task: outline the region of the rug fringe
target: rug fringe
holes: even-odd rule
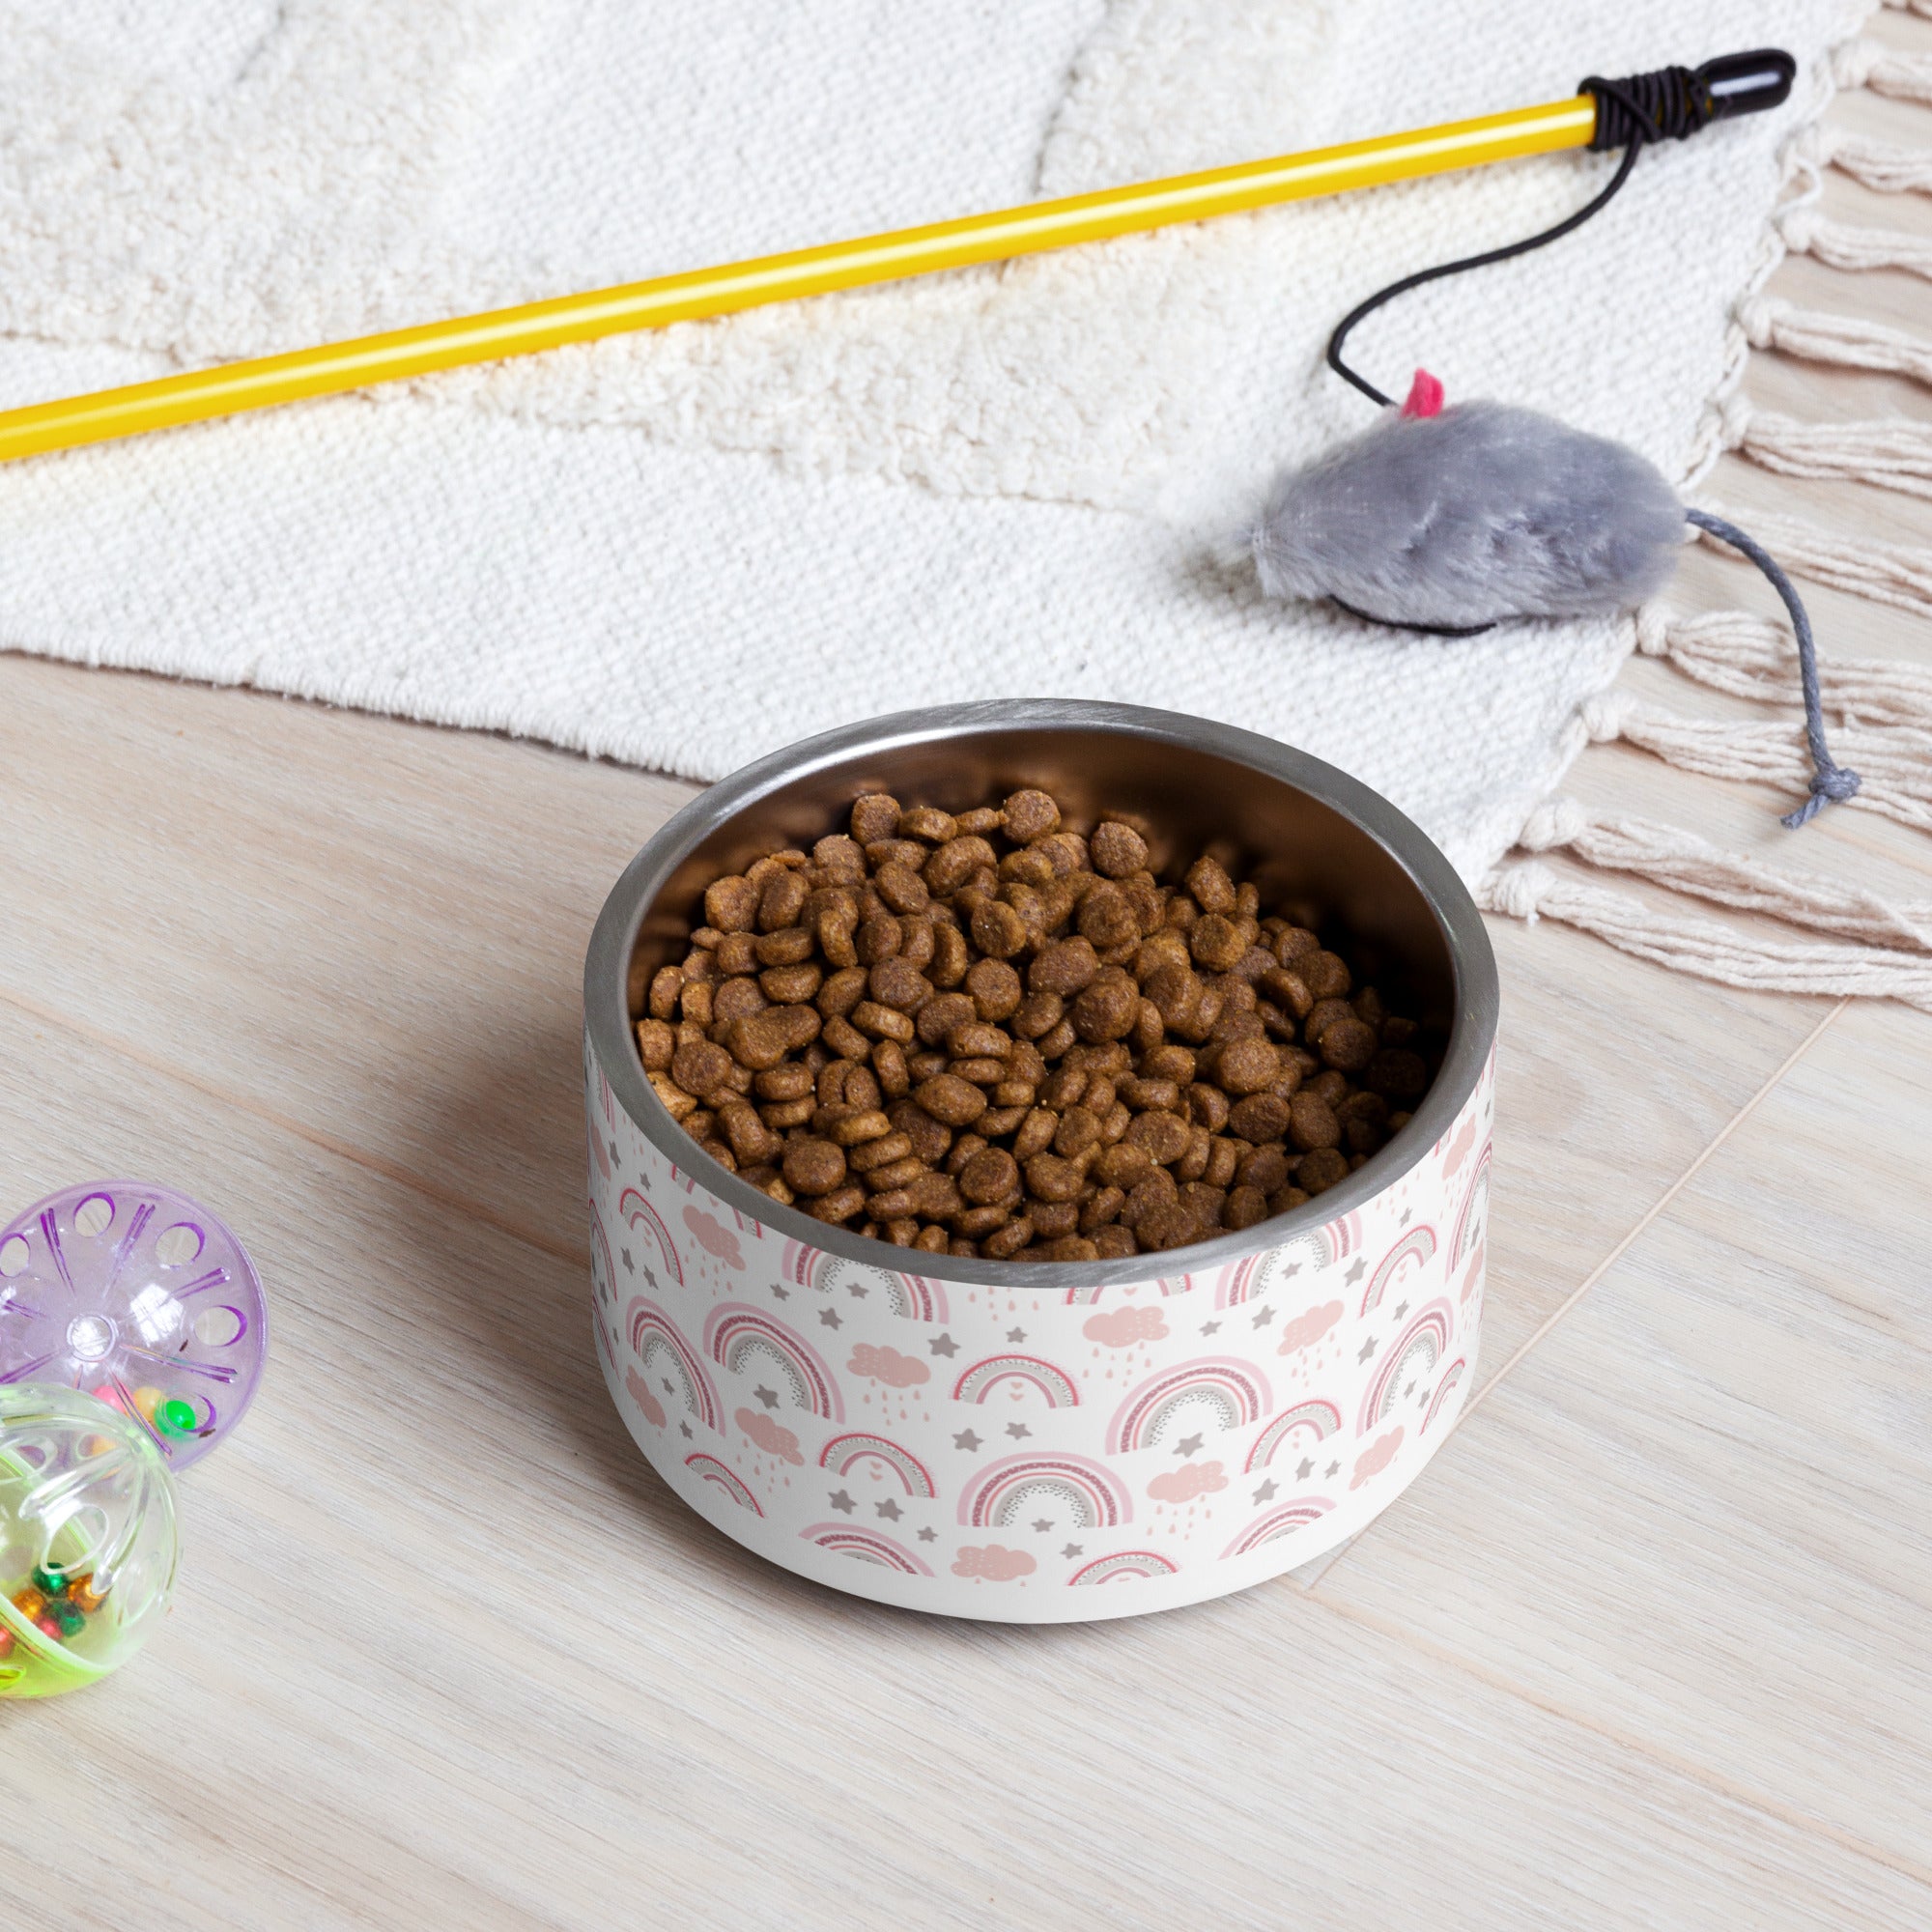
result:
[[[1891,268],[1932,279],[1932,240],[1903,231],[1847,224],[1823,215],[1811,205],[1793,207],[1780,220],[1780,233],[1789,251],[1807,254],[1831,267],[1850,273]]]
[[[1796,706],[1799,700],[1797,645],[1787,625],[1735,609],[1685,615],[1657,601],[1637,612],[1637,650],[1644,655],[1662,657],[1690,678],[1732,696],[1769,704]],[[1932,733],[1932,667],[1902,660],[1860,658],[1829,660],[1821,656],[1818,665],[1825,710],[1843,723],[1903,726]]]
[[[1819,163],[1832,165],[1877,192],[1932,192],[1932,149],[1910,147],[1873,140],[1836,128],[1822,126],[1812,130],[1811,152]]]
[[[1915,496],[1932,497],[1932,424],[1905,417],[1812,424],[1774,412],[1754,408],[1739,390],[1723,406],[1723,430],[1726,446],[1774,472],[1809,477],[1862,481]]]
[[[1857,38],[1843,43],[1833,53],[1833,80],[1839,89],[1862,88],[1894,99],[1932,104],[1932,56],[1906,53],[1870,39]]]
[[[1648,818],[1595,814],[1575,799],[1560,798],[1537,809],[1519,840],[1521,849],[1537,853],[1563,850],[1599,868],[1632,873],[1680,893],[1732,909],[1765,915],[1848,942],[1932,954],[1932,902],[1891,903],[1874,894],[1815,874],[1787,874],[1750,859],[1727,853],[1694,834]]]
[[[1932,1012],[1932,961],[1920,955],[1852,943],[1787,943],[1754,936],[1703,918],[1658,908],[1629,894],[1565,875],[1533,859],[1505,866],[1492,874],[1478,895],[1485,909],[1526,921],[1547,918],[1585,930],[1625,952],[1665,967],[1728,985],[1762,991],[1817,995],[1888,997]]]
[[[1856,539],[1800,519],[1755,511],[1744,518],[1754,537],[1775,554],[1787,571],[1832,587],[1923,615],[1932,615],[1932,549]],[[1726,547],[1706,535],[1701,539],[1721,554],[1728,554]]]
[[[1888,326],[1820,310],[1803,309],[1785,299],[1757,296],[1741,304],[1736,315],[1752,349],[1770,349],[1804,360],[1906,376],[1932,386],[1932,341]]]

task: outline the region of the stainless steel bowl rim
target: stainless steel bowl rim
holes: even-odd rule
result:
[[[1499,1007],[1494,956],[1474,900],[1440,849],[1392,803],[1346,773],[1295,748],[1236,726],[1149,708],[1088,699],[987,700],[894,714],[840,727],[773,753],[712,785],[669,819],[634,858],[608,897],[593,930],[585,960],[584,1006],[589,1043],[618,1103],[662,1154],[736,1210],[785,1236],[856,1263],[946,1280],[1062,1295],[1069,1289],[1122,1285],[1170,1273],[1200,1273],[1264,1252],[1344,1216],[1392,1184],[1437,1143],[1475,1092],[1494,1037]],[[1351,821],[1385,850],[1414,883],[1441,929],[1454,978],[1455,1016],[1443,1066],[1408,1124],[1349,1178],[1289,1213],[1185,1247],[1097,1263],[1004,1263],[896,1249],[776,1202],[702,1152],[656,1098],[636,1051],[627,1003],[629,962],[645,915],[686,853],[753,803],[810,773],[888,749],[1030,729],[1104,731],[1208,753],[1295,786]]]

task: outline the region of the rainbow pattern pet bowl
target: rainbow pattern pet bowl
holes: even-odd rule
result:
[[[595,1338],[611,1396],[648,1460],[676,1493],[724,1533],[774,1562],[841,1590],[921,1610],[1017,1622],[1074,1621],[1162,1609],[1231,1593],[1308,1561],[1359,1529],[1407,1487],[1447,1435],[1469,1384],[1480,1325],[1497,991],[1494,961],[1474,904],[1444,858],[1391,804],[1327,765],[1258,735],[1176,715],[1107,704],[1038,701],[954,707],[878,720],[823,736],[752,765],[693,801],[637,856],[603,908],[585,961],[585,1056]],[[1049,790],[1070,818],[1131,808],[1154,827],[1157,865],[1232,838],[1267,899],[1310,905],[1383,953],[1450,1039],[1438,1077],[1406,1129],[1347,1179],[1293,1213],[1172,1253],[1099,1264],[1007,1264],[895,1251],[774,1202],[703,1155],[654,1097],[632,1043],[634,989],[686,948],[705,885],[770,850],[840,830],[852,799],[872,791],[961,811],[1030,784]]]

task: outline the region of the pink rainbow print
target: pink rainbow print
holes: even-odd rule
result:
[[[1081,1306],[1095,1304],[1111,1292],[1103,1286],[1074,1287],[1066,1291],[1063,1298],[1064,1304]],[[1163,1298],[1190,1293],[1196,1284],[1192,1275],[1183,1274],[1178,1277],[1161,1277],[1153,1284]]]
[[[837,1435],[827,1442],[819,1458],[820,1465],[843,1477],[862,1462],[870,1461],[878,1463],[899,1479],[906,1494],[932,1499],[937,1494],[931,1475],[923,1463],[903,1447],[881,1435],[862,1432]]]
[[[764,1514],[754,1495],[730,1468],[714,1456],[701,1452],[685,1457],[685,1465],[701,1479],[718,1487],[735,1503],[760,1517]]]
[[[1330,1265],[1343,1252],[1336,1244],[1336,1231],[1345,1224],[1337,1223],[1301,1234],[1274,1248],[1248,1257],[1224,1268],[1217,1277],[1215,1301],[1218,1309],[1241,1305],[1268,1293],[1307,1269],[1320,1269]]]
[[[980,1528],[1010,1525],[1047,1498],[1066,1506],[1082,1528],[1114,1527],[1131,1519],[1131,1502],[1125,1488],[1103,1463],[1075,1455],[1019,1455],[998,1461],[975,1476],[962,1493],[957,1516],[961,1523]]]
[[[843,1403],[838,1380],[814,1349],[787,1325],[749,1303],[725,1302],[715,1307],[706,1320],[703,1335],[705,1353],[732,1374],[743,1375],[753,1360],[769,1367],[789,1392],[792,1405],[827,1421],[843,1422]]]
[[[1296,1405],[1270,1421],[1258,1436],[1244,1463],[1244,1471],[1251,1471],[1271,1463],[1278,1449],[1298,1432],[1313,1443],[1322,1441],[1339,1430],[1342,1418],[1337,1405],[1321,1399],[1311,1399]]]
[[[895,1317],[926,1321],[944,1321],[950,1319],[949,1303],[943,1284],[933,1279],[849,1261],[788,1238],[782,1250],[781,1272],[786,1281],[829,1294],[855,1288],[861,1298],[878,1292]]]
[[[1452,1266],[1460,1267],[1480,1235],[1489,1200],[1492,1152],[1492,1143],[1486,1142],[1477,1161],[1459,1210],[1450,1250]]]
[[[1360,1312],[1363,1317],[1379,1306],[1387,1290],[1407,1264],[1413,1263],[1418,1269],[1425,1267],[1436,1253],[1436,1239],[1433,1228],[1417,1226],[1408,1230],[1384,1258],[1374,1273],[1365,1293]]]
[[[638,1189],[626,1187],[620,1195],[619,1213],[634,1231],[643,1228],[655,1237],[661,1250],[665,1268],[680,1286],[684,1283],[682,1264],[666,1224]]]
[[[1179,1566],[1168,1558],[1155,1552],[1141,1550],[1120,1551],[1088,1563],[1067,1579],[1068,1587],[1088,1587],[1122,1580],[1137,1580],[1162,1577],[1178,1574]]]
[[[1330,1498],[1313,1495],[1293,1499],[1271,1510],[1245,1528],[1223,1552],[1221,1561],[1244,1555],[1264,1545],[1293,1534],[1322,1517],[1334,1506]]]
[[[1045,1397],[1048,1407],[1057,1409],[1079,1405],[1078,1386],[1070,1376],[1048,1361],[1024,1354],[1009,1353],[985,1359],[968,1368],[956,1381],[952,1394],[955,1401],[983,1404],[996,1386],[1007,1379],[1016,1379],[1038,1390]]]
[[[1446,1350],[1454,1323],[1454,1313],[1446,1301],[1437,1299],[1419,1312],[1386,1354],[1364,1398],[1357,1432],[1365,1435],[1386,1417],[1401,1395],[1404,1382],[1410,1376],[1427,1377]]]
[[[931,1569],[912,1551],[893,1539],[875,1531],[842,1523],[824,1522],[809,1526],[800,1532],[801,1538],[830,1551],[912,1576],[932,1577]]]
[[[1206,1407],[1215,1429],[1224,1430],[1249,1426],[1267,1413],[1273,1403],[1267,1380],[1253,1363],[1231,1357],[1205,1357],[1178,1365],[1146,1380],[1128,1395],[1111,1421],[1108,1438],[1109,1452],[1119,1454],[1150,1447],[1160,1441],[1176,1418],[1193,1408]]]
[[[681,1387],[685,1406],[708,1428],[718,1430],[719,1404],[716,1392],[704,1366],[670,1317],[662,1308],[641,1296],[631,1301],[625,1318],[630,1344],[647,1375],[658,1375],[661,1364],[668,1365]]]
[[[1421,1433],[1426,1434],[1452,1392],[1461,1383],[1466,1368],[1465,1358],[1458,1357],[1444,1372],[1425,1416]]]

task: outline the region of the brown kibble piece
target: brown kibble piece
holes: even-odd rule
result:
[[[922,1082],[915,1090],[912,1096],[925,1113],[946,1126],[954,1128],[969,1125],[986,1111],[988,1103],[983,1093],[970,1082],[949,1073],[943,1073]]]
[[[1141,1000],[1131,977],[1118,967],[1105,968],[1075,999],[1069,1016],[1075,1035],[1093,1043],[1122,1038],[1133,1027]]]
[[[1149,851],[1146,841],[1140,834],[1127,824],[1110,821],[1098,825],[1088,840],[1094,869],[1110,879],[1123,879],[1148,865]]]
[[[1319,951],[1297,962],[1296,969],[1317,1000],[1345,997],[1350,989],[1352,981],[1348,966],[1337,954],[1326,951]]]
[[[1190,1145],[1191,1137],[1188,1125],[1173,1113],[1150,1112],[1137,1117],[1128,1127],[1124,1145],[1141,1149],[1151,1161],[1164,1166],[1180,1159]]]
[[[1222,973],[1230,971],[1241,958],[1246,951],[1245,939],[1239,927],[1228,918],[1217,913],[1205,915],[1189,929],[1188,942],[1191,955],[1196,964],[1208,972]]]
[[[724,1048],[709,1041],[701,1041],[678,1047],[672,1058],[671,1073],[678,1086],[687,1092],[706,1100],[724,1081],[731,1068],[732,1057]]]
[[[1185,1245],[1197,1238],[1198,1227],[1192,1210],[1178,1201],[1151,1208],[1135,1222],[1134,1232],[1141,1248],[1158,1252]]]
[[[956,1178],[962,1197],[977,1205],[986,1205],[1005,1200],[1016,1192],[1020,1184],[1020,1167],[1013,1155],[1005,1149],[988,1147],[976,1153],[961,1167]]]
[[[922,913],[929,903],[930,894],[922,874],[903,863],[885,866],[875,876],[874,885],[880,897],[893,912],[899,914]]]
[[[1337,1148],[1325,1147],[1312,1151],[1305,1156],[1296,1174],[1296,1182],[1310,1197],[1322,1192],[1346,1178],[1350,1170],[1349,1159]]]
[[[760,897],[759,890],[743,876],[731,876],[715,881],[704,891],[705,923],[723,933],[750,932],[755,926]]]
[[[782,1157],[781,1170],[785,1182],[801,1195],[823,1196],[840,1187],[845,1180],[847,1166],[845,1153],[831,1141],[817,1138],[803,1138],[787,1144]]]
[[[675,1036],[670,1026],[663,1019],[647,1018],[637,1022],[636,1033],[641,1061],[647,1072],[664,1072],[669,1069],[675,1049]]]
[[[991,900],[976,908],[971,919],[971,939],[983,952],[997,959],[1009,959],[1023,951],[1029,939],[1026,924],[1015,907],[1003,901]]]
[[[1215,1078],[1222,1092],[1239,1096],[1256,1094],[1271,1087],[1280,1074],[1280,1058],[1273,1044],[1264,1038],[1236,1039],[1220,1050]]]
[[[1013,1015],[1022,1002],[1024,990],[1018,972],[1002,959],[981,959],[969,968],[964,980],[966,991],[972,998],[979,1018],[991,1022],[1005,1021]]]
[[[900,825],[901,810],[897,801],[887,794],[867,794],[855,801],[850,812],[850,836],[862,846],[894,837]]]
[[[1094,981],[1101,967],[1093,944],[1085,937],[1053,941],[1038,952],[1027,969],[1026,983],[1029,991],[1056,993],[1064,997],[1079,993]]]
[[[1184,881],[1187,892],[1203,914],[1227,916],[1236,913],[1237,904],[1236,888],[1225,868],[1213,858],[1203,856],[1189,868]]]
[[[1290,1104],[1289,1136],[1296,1148],[1304,1152],[1324,1149],[1336,1149],[1342,1137],[1341,1127],[1332,1110],[1322,1098],[1310,1090],[1295,1094]]]
[[[1131,902],[1125,893],[1113,883],[1101,882],[1088,891],[1080,900],[1076,922],[1080,935],[1094,947],[1105,951],[1138,942],[1140,933],[1139,922]]]
[[[1222,1209],[1222,1226],[1228,1230],[1240,1231],[1252,1227],[1267,1217],[1268,1208],[1265,1195],[1255,1185],[1238,1184],[1229,1192]]]
[[[1036,789],[1022,789],[1007,798],[1002,809],[1005,834],[1015,843],[1025,845],[1057,830],[1060,823],[1059,806],[1048,793]]]
[[[1319,1051],[1329,1068],[1353,1073],[1365,1069],[1378,1050],[1378,1037],[1374,1029],[1359,1019],[1345,1019],[1336,1022],[1324,1030],[1319,1043]]]

